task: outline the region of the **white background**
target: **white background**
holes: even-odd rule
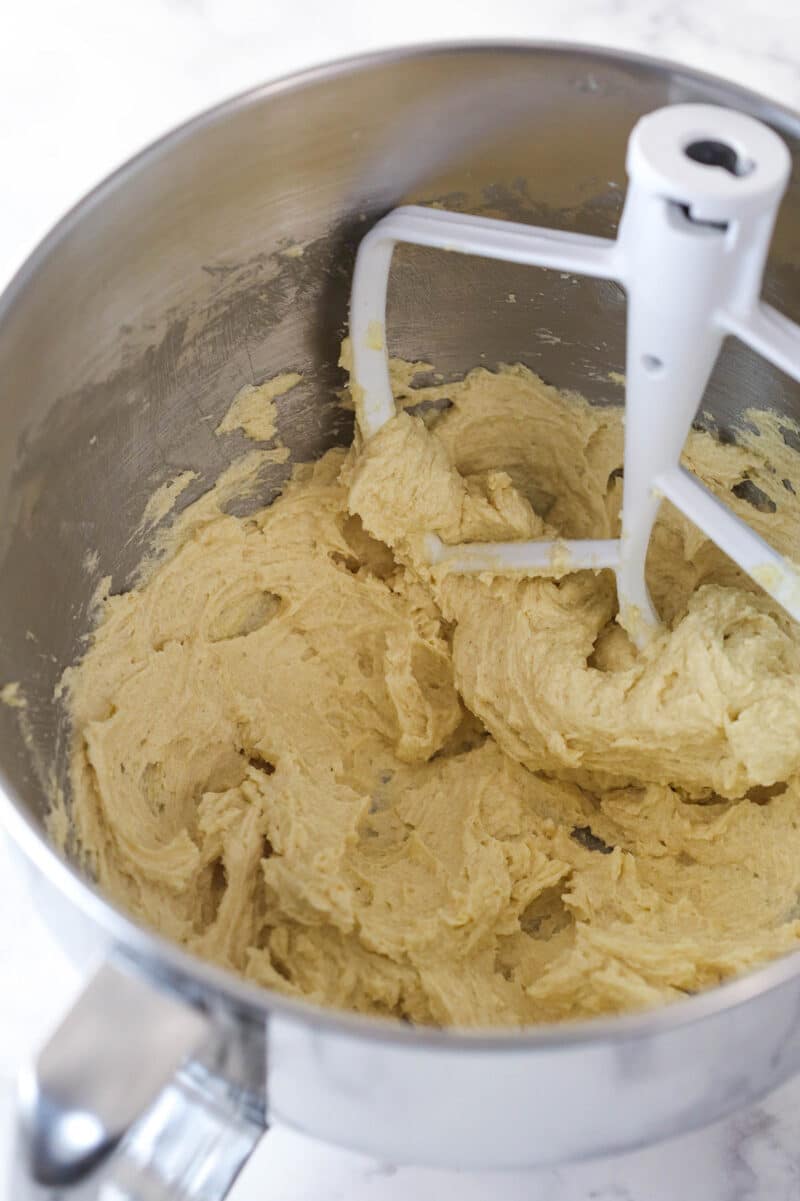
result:
[[[391,44],[463,38],[544,38],[615,46],[677,60],[729,77],[800,110],[800,0],[402,0],[140,0],[123,4],[109,0],[0,0],[0,288],[54,221],[97,180],[160,133],[220,99],[299,67]],[[787,1086],[757,1109],[710,1130],[627,1157],[555,1171],[492,1177],[393,1168],[320,1146],[280,1130],[269,1134],[235,1190],[234,1201],[482,1201],[694,1201],[796,1201],[800,1196],[800,1084]],[[11,870],[0,839],[0,1174],[8,1158],[13,1079],[18,1067],[80,988],[81,971],[68,963],[33,912]]]

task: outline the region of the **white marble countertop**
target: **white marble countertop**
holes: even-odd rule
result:
[[[396,6],[377,0],[290,0],[142,0],[123,6],[100,1],[29,0],[3,9],[0,42],[0,287],[62,212],[103,175],[164,130],[226,96],[295,68],[384,45],[456,38],[538,38],[610,45],[680,61],[731,78],[800,110],[800,4],[793,0],[542,0],[405,0]],[[505,1201],[795,1201],[800,1195],[800,1077],[756,1108],[708,1130],[627,1156],[557,1170],[489,1176],[392,1167],[320,1145],[281,1129],[270,1132],[236,1186],[232,1201],[481,1201],[490,1196]],[[19,1066],[81,987],[81,972],[67,960],[39,920],[9,867],[0,841],[0,1200],[12,1112],[12,1081]]]

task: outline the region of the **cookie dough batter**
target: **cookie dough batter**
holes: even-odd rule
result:
[[[411,368],[395,364],[396,392],[405,410],[368,444],[298,469],[278,502],[246,519],[222,511],[230,489],[210,493],[177,518],[171,553],[136,591],[109,598],[89,652],[66,679],[75,735],[71,772],[76,837],[102,887],[137,916],[198,953],[283,993],[360,1011],[437,1024],[516,1025],[639,1008],[704,988],[799,944],[800,926],[800,631],[687,521],[666,506],[651,543],[648,583],[667,628],[638,655],[616,622],[613,576],[580,572],[564,579],[470,578],[429,571],[420,554],[420,533],[433,528],[445,539],[614,535],[621,494],[622,414],[555,391],[522,367],[472,373],[460,383],[414,389]],[[721,445],[706,433],[691,433],[686,462],[774,545],[788,553],[798,541],[797,460],[775,416],[753,415],[740,445]]]

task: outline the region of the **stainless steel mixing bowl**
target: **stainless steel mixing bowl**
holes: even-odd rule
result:
[[[91,1197],[109,1176],[126,1198],[221,1197],[269,1118],[395,1161],[490,1167],[563,1161],[640,1144],[707,1122],[757,1098],[800,1067],[800,957],[796,954],[726,986],[657,1012],[514,1034],[431,1032],[319,1010],[261,991],[167,944],[120,913],[49,843],[43,820],[54,787],[64,787],[68,732],[53,692],[62,670],[82,653],[97,579],[111,573],[115,589],[128,587],[147,538],[137,530],[149,494],[182,468],[199,474],[181,501],[189,503],[246,444],[213,437],[214,425],[240,385],[294,368],[306,382],[279,403],[279,432],[298,460],[350,439],[350,420],[334,399],[354,248],[369,223],[400,202],[431,203],[605,236],[615,233],[625,187],[623,159],[628,133],[639,115],[672,102],[709,101],[749,111],[779,129],[798,161],[799,117],[722,82],[642,58],[555,46],[471,46],[383,54],[304,73],[225,104],[158,142],[107,180],[62,221],[23,268],[0,302],[0,562],[0,682],[21,680],[27,708],[0,707],[1,810],[28,873],[33,900],[78,961],[98,969],[90,986],[24,1080],[17,1199],[53,1188]],[[524,362],[558,385],[577,388],[599,404],[621,399],[608,374],[624,367],[624,294],[612,284],[403,247],[393,270],[388,336],[393,349],[457,374],[479,363]],[[722,355],[702,410],[722,431],[754,400],[800,417],[797,385],[733,344]],[[800,184],[795,177],[782,210],[767,277],[767,298],[800,319]],[[261,500],[272,499],[290,469],[285,464],[264,478]]]

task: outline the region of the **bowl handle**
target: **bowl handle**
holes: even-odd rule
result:
[[[13,1180],[10,1195],[17,1201],[85,1201],[102,1196],[121,1201],[222,1201],[265,1129],[265,1029],[263,1021],[202,1009],[136,974],[126,965],[110,961],[101,967],[36,1059],[20,1076],[17,1141],[12,1164]]]

